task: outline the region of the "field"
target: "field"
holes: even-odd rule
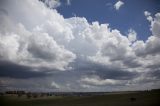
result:
[[[106,93],[103,95],[85,96],[55,96],[43,97],[31,98],[29,100],[26,96],[18,97],[14,95],[8,95],[0,96],[0,106],[160,106],[160,91],[148,91],[144,92],[128,92],[110,93]]]

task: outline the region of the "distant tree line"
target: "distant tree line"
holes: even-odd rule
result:
[[[46,96],[50,96],[54,95],[50,93],[46,93],[32,92],[18,91],[7,91],[4,93],[0,93],[0,95],[4,95],[4,94],[8,95],[6,94],[11,95],[17,95],[18,97],[25,96],[29,99],[30,98],[44,97]]]

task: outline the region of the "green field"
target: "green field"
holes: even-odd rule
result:
[[[106,93],[105,95],[93,96],[84,97],[86,96],[79,97],[77,96],[64,96],[66,97],[59,96],[41,97],[27,99],[26,96],[19,97],[15,96],[1,96],[0,99],[0,106],[160,106],[160,92],[158,91],[152,91],[148,92],[144,92],[128,93]],[[131,98],[136,98],[136,100],[132,101]]]

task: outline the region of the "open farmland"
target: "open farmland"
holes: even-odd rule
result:
[[[28,98],[24,95],[20,97],[19,97],[16,95],[4,95],[0,97],[0,106],[160,106],[160,99],[159,101],[160,95],[160,91],[143,91],[139,92],[123,92],[109,93],[105,93],[102,95],[83,96],[74,96],[70,95],[66,96],[49,96],[32,98]]]

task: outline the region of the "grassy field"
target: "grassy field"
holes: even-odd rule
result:
[[[33,98],[27,99],[26,96],[19,97],[15,96],[1,96],[0,99],[0,106],[160,106],[160,92],[158,91],[151,91],[149,92],[145,92],[127,93],[117,93],[110,94],[106,93],[105,95],[93,96],[83,97],[85,96],[80,97],[72,96],[68,96],[64,97],[58,96],[43,97]],[[136,98],[136,100],[132,101],[131,98]]]

